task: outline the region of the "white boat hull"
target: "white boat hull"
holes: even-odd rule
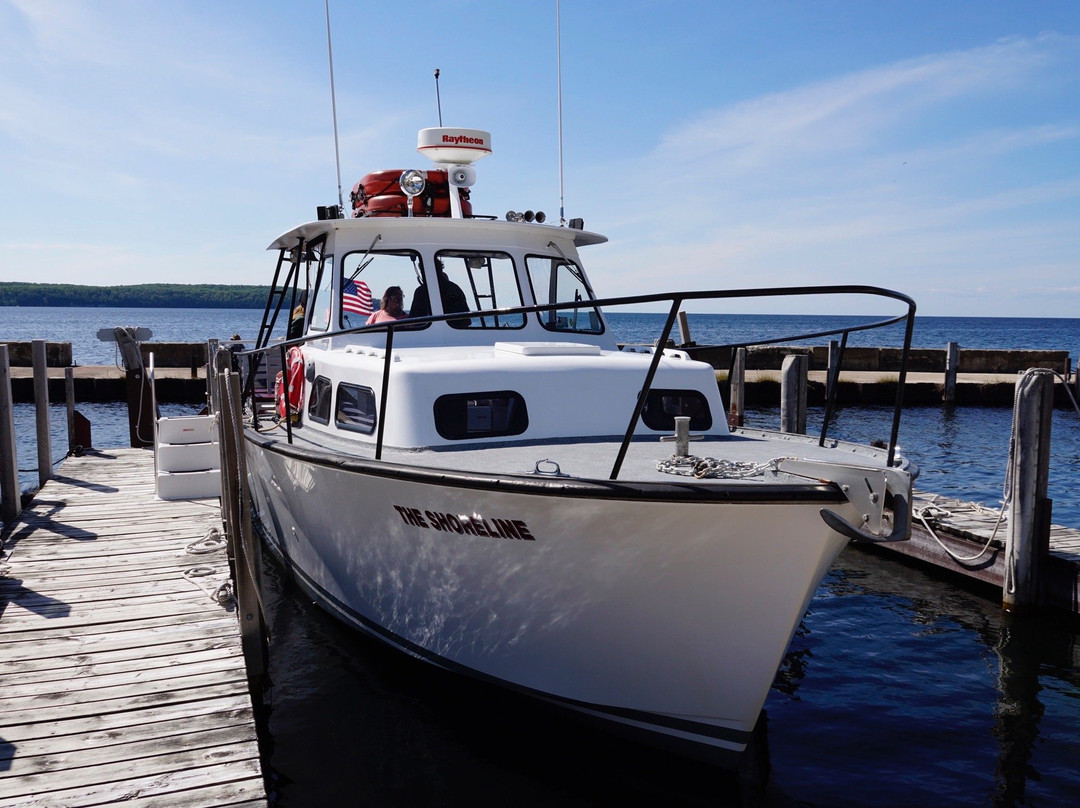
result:
[[[427,661],[534,695],[590,715],[727,755],[740,753],[748,741],[778,667],[812,595],[846,541],[820,519],[821,496],[764,501],[676,501],[615,495],[589,496],[522,484],[497,485],[482,475],[416,475],[404,468],[338,463],[279,452],[249,438],[247,455],[255,509],[264,534],[320,605],[352,625]]]

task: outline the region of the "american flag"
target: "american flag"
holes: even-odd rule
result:
[[[348,312],[369,315],[373,312],[371,292],[367,284],[362,281],[349,280],[344,284],[342,296],[342,308],[344,312]]]

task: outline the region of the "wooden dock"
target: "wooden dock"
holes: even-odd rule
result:
[[[225,549],[195,555],[187,550],[222,527],[218,499],[165,502],[154,497],[154,452],[142,449],[118,449],[67,459],[4,536],[5,557],[0,576],[0,806],[93,806],[117,803],[136,808],[155,806],[265,806],[267,802],[253,712],[235,607],[227,598],[210,596],[230,574]]]
[[[1000,509],[917,490],[913,503],[914,514],[923,514],[923,519],[914,518],[911,541],[872,545],[883,552],[900,554],[934,566],[939,569],[1000,588],[1007,585],[1008,576],[1005,547],[1006,530],[1004,521],[999,521]],[[1057,612],[1072,615],[1080,615],[1080,529],[1050,524],[1043,552],[1040,573],[1043,605]]]

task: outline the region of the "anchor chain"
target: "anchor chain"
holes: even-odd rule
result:
[[[778,465],[785,458],[775,458],[762,464],[749,461],[735,461],[706,457],[673,455],[669,458],[657,461],[657,470],[661,472],[704,479],[709,478],[738,479],[746,479],[763,475],[770,471],[774,473],[778,472]]]

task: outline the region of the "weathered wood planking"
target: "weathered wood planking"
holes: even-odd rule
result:
[[[999,510],[974,503],[917,491],[912,505],[916,514],[930,506],[926,520],[932,530],[927,530],[920,519],[914,517],[911,541],[874,545],[882,551],[907,556],[945,570],[1001,588],[1006,576],[1006,560],[1004,550],[1007,533],[1006,521],[999,521]],[[1053,524],[1050,530],[1048,555],[1041,573],[1044,603],[1047,608],[1073,614],[1080,614],[1080,530]]]
[[[215,601],[206,593],[229,576],[225,551],[194,555],[185,549],[222,523],[217,500],[166,502],[154,498],[152,451],[124,448],[67,460],[4,537],[6,574],[0,578],[0,806],[84,806],[120,803],[126,806],[265,806],[267,802],[235,608]],[[193,567],[209,567],[211,574],[194,583],[182,574]]]

